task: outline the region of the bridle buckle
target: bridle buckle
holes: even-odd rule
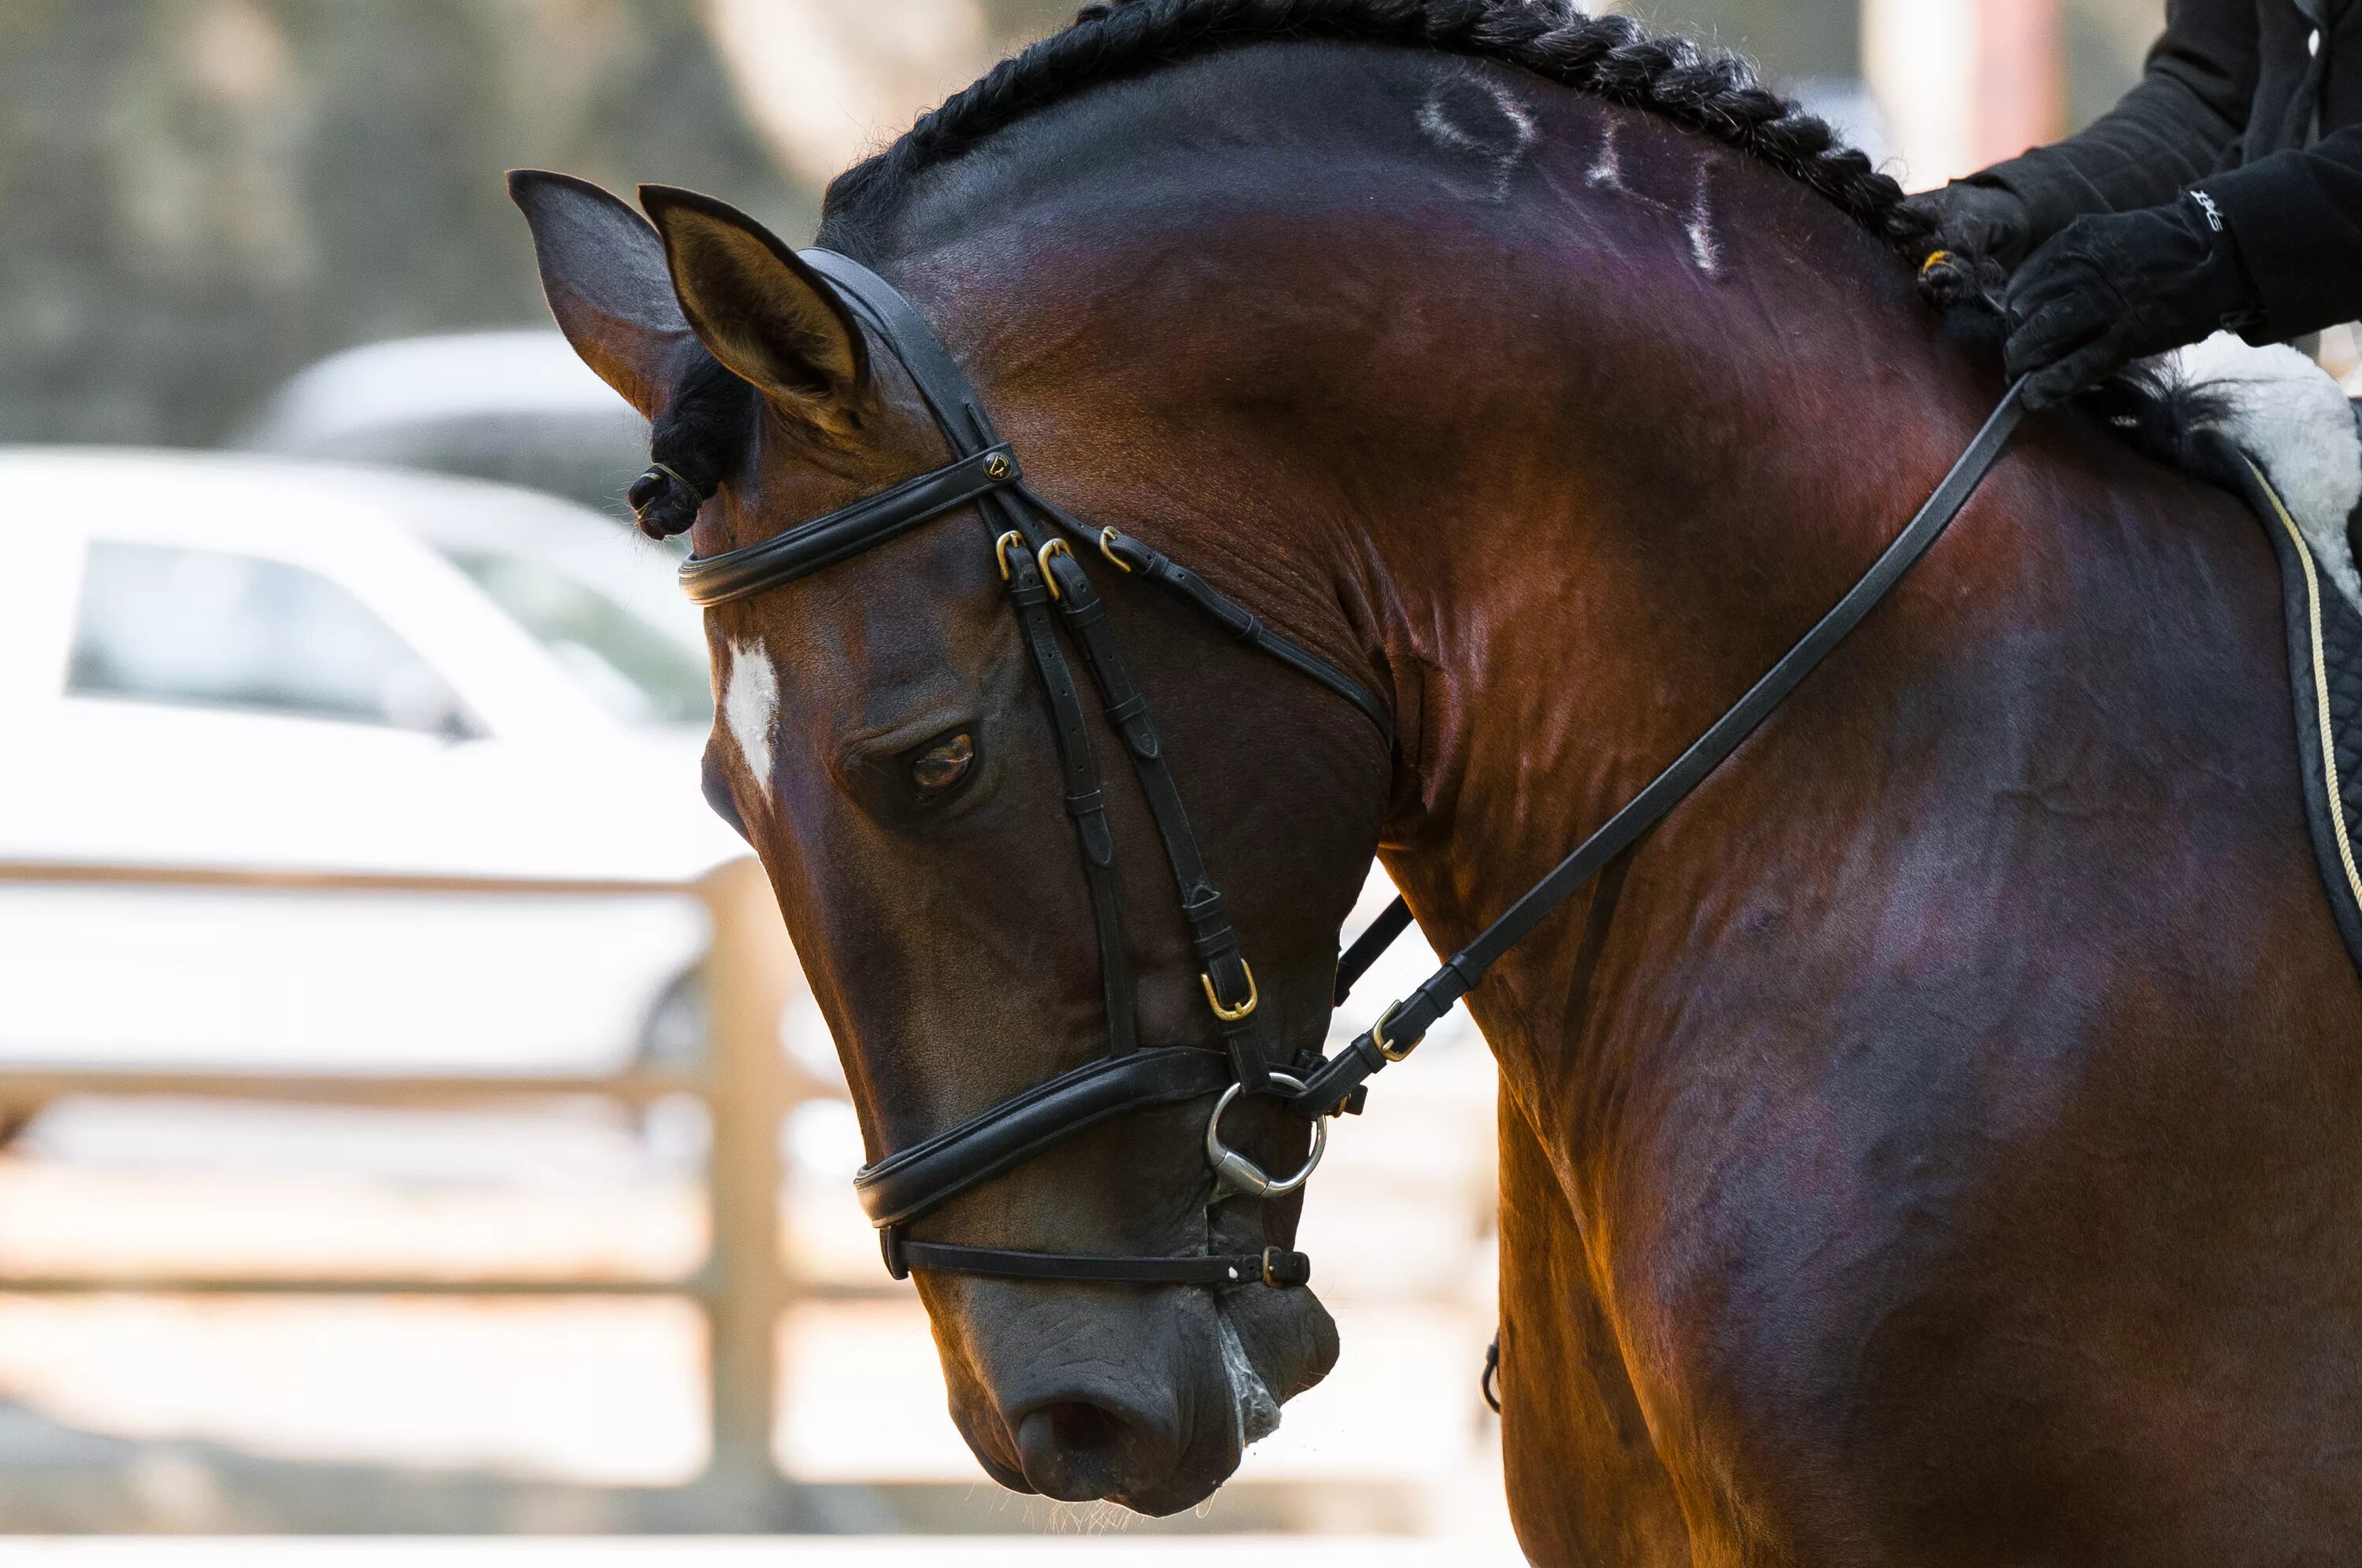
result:
[[[1012,541],[1021,554],[1027,548],[1021,533],[1014,528],[999,536],[994,546],[996,560],[1001,580],[1005,582],[1010,580],[1011,573],[1009,553]]]
[[[1254,1012],[1259,1002],[1259,991],[1250,965],[1242,957],[1239,961],[1241,969],[1247,980],[1248,994],[1244,1001],[1233,1008],[1224,1004],[1211,978],[1209,971],[1201,971],[1201,984],[1209,1007],[1217,1018],[1225,1022],[1236,1022],[1243,1020]]]
[[[1053,602],[1062,600],[1063,594],[1055,577],[1049,567],[1052,555],[1064,555],[1070,560],[1075,559],[1072,550],[1063,538],[1053,537],[1042,547],[1036,557],[1037,565]]]

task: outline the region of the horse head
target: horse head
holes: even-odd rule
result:
[[[970,285],[944,321],[1008,437],[959,470],[991,492],[875,527],[859,551],[705,598],[718,711],[704,765],[707,796],[759,854],[842,1055],[876,1176],[868,1192],[896,1262],[914,1262],[961,1429],[987,1470],[1010,1487],[1167,1513],[1200,1500],[1336,1358],[1334,1326],[1289,1261],[1299,1198],[1217,1182],[1206,1135],[1217,1091],[1268,1069],[1219,1122],[1221,1141],[1266,1173],[1303,1165],[1313,1124],[1284,1110],[1286,1067],[1318,1052],[1328,1017],[1337,930],[1369,866],[1389,758],[1374,699],[1356,706],[1144,585],[1163,509],[1219,507],[1242,479],[1219,449],[1109,417],[1086,375],[1026,350],[1066,326]],[[960,459],[899,345],[845,289],[745,215],[690,192],[645,188],[647,220],[591,185],[524,172],[512,185],[531,223],[550,305],[584,360],[655,423],[657,462],[636,492],[645,528],[688,525],[696,559],[731,572],[747,547],[807,539],[811,520],[866,517],[858,504]],[[1262,1260],[1224,1278],[1152,1283],[957,1270],[944,1247],[1198,1268],[1219,1258]],[[1111,533],[1043,540],[1006,525],[1018,453],[1043,487]],[[911,1170],[982,1112],[989,1149],[955,1151],[951,1173]],[[1072,613],[1096,577],[1105,616],[1096,656]],[[1106,686],[1111,658],[1138,679],[1129,705]],[[1064,1086],[1052,1127],[1026,1095]]]

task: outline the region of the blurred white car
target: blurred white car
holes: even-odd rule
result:
[[[248,418],[230,444],[243,450],[420,469],[526,485],[578,501],[623,524],[629,521],[623,492],[646,464],[647,424],[593,374],[555,328],[425,335],[366,344],[328,356],[292,376]]]
[[[680,591],[675,570],[679,555],[572,502],[509,486],[415,480],[414,492],[436,502],[403,508],[399,522],[458,568],[553,655],[573,680],[614,718],[633,725],[675,728],[700,741],[711,724],[712,698],[701,612]]]
[[[0,448],[0,1061],[335,1071],[597,1071],[682,1047],[707,931],[696,900],[666,889],[745,852],[698,797],[703,661],[683,624],[661,624],[671,562],[658,551],[555,500],[466,481],[217,455]],[[504,892],[76,883],[70,868],[95,866],[501,879]],[[579,572],[552,565],[554,536],[571,536]],[[537,891],[543,881],[601,882],[610,892]]]

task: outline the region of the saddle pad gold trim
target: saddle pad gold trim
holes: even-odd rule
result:
[[[2269,499],[2276,518],[2293,546],[2304,571],[2313,685],[2323,772],[2329,801],[2329,815],[2347,886],[2358,904],[2362,904],[2362,874],[2358,872],[2345,818],[2343,783],[2337,769],[2323,640],[2319,580],[2310,547],[2265,472],[2250,459],[2245,459],[2261,491]]]

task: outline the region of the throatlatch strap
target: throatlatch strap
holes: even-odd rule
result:
[[[1211,587],[1192,571],[1139,540],[1112,528],[1097,530],[1044,499],[1029,485],[1020,484],[1014,488],[1028,502],[1076,538],[1097,545],[1128,569],[1209,616],[1238,640],[1276,659],[1337,693],[1362,712],[1378,730],[1391,754],[1396,739],[1388,711],[1363,685],[1320,657],[1271,629],[1251,612]]]
[[[2014,384],[1928,501],[1836,605],[1734,705],[1671,765],[1485,930],[1309,1078],[1289,1105],[1308,1117],[1329,1114],[1343,1104],[1366,1078],[1406,1055],[1506,951],[1681,801],[1748,736],[1885,596],[1959,513],[1998,458],[2023,414],[2023,381]]]

